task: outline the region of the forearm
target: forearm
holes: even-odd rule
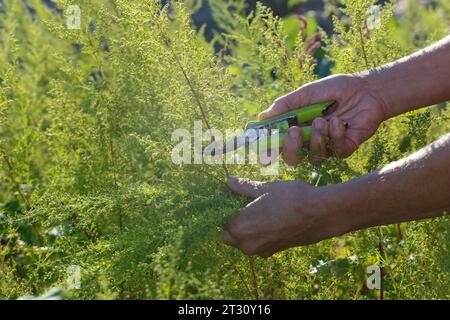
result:
[[[386,118],[388,118],[419,108],[450,100],[450,35],[437,43],[412,55],[378,68],[360,73],[359,76],[365,81],[368,90],[372,92],[383,100]]]
[[[409,157],[393,163],[384,168],[345,183],[323,188],[324,209],[329,211],[331,223],[335,229],[335,233],[340,234],[355,230],[369,227],[422,219],[440,215],[450,207],[450,133],[446,136],[414,154]]]

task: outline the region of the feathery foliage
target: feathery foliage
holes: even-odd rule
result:
[[[170,136],[176,128],[194,129],[194,121],[202,121],[204,128],[240,128],[277,97],[316,78],[314,52],[308,49],[308,36],[304,28],[299,28],[294,47],[289,43],[284,21],[261,4],[248,16],[242,0],[210,1],[221,31],[210,44],[194,29],[190,18],[196,2],[171,1],[167,6],[156,0],[146,1],[104,0],[57,1],[57,9],[48,7],[37,0],[18,1],[4,0],[0,14],[0,134],[1,167],[0,172],[0,298],[15,298],[27,294],[40,294],[52,287],[64,288],[68,297],[109,299],[254,298],[293,299],[352,298],[365,299],[378,298],[379,292],[365,289],[365,267],[372,264],[383,264],[385,298],[449,298],[449,220],[445,218],[401,225],[401,239],[397,227],[391,226],[362,231],[303,248],[292,249],[265,260],[256,258],[249,266],[247,258],[221,243],[221,227],[226,218],[245,205],[246,200],[232,195],[225,187],[225,172],[222,166],[172,164],[171,154],[174,144]],[[366,24],[373,0],[344,1],[340,14],[333,19],[336,34],[326,41],[328,58],[334,63],[333,72],[351,73],[382,64],[409,53],[448,32],[448,11],[445,7],[421,9],[415,7],[402,18],[408,23],[398,23],[393,14],[394,4],[382,7],[379,26],[371,30]],[[280,179],[302,179],[317,185],[336,183],[352,178],[412,152],[450,129],[448,107],[441,105],[411,113],[385,123],[377,135],[348,160],[331,160],[319,166],[303,165],[296,169],[281,168]],[[66,29],[63,11],[75,2],[82,11],[81,30]],[[229,166],[230,173],[262,180],[258,166]],[[81,266],[81,289],[67,288],[68,267]],[[425,32],[431,16],[444,14],[447,23],[436,23],[432,36]],[[398,36],[408,34],[415,24],[420,40],[405,37],[399,43]]]

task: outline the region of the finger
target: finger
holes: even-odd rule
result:
[[[234,177],[229,177],[227,182],[230,189],[234,192],[238,194],[252,198],[257,198],[265,193],[267,183],[249,180],[250,179],[242,179]]]
[[[261,230],[266,223],[263,218],[268,206],[268,193],[250,202],[245,208],[239,210],[238,214],[229,218],[224,228],[233,238],[238,240],[241,242],[245,242],[245,240],[258,239],[266,234],[261,234]]]
[[[245,217],[243,217],[245,209],[242,209],[238,215],[230,218],[224,228],[224,237],[223,239],[225,244],[236,248],[240,250],[247,255],[251,255],[255,254],[254,249],[257,248],[252,246],[254,242],[251,237],[248,236],[248,231],[252,230],[250,225]]]
[[[337,88],[336,76],[332,76],[302,86],[298,89],[286,95],[275,100],[271,107],[261,113],[259,116],[261,120],[267,119],[286,112],[290,110],[296,109],[313,103],[326,101],[329,100],[337,100],[337,96],[339,95],[339,91]]]
[[[352,152],[351,148],[352,146],[346,141],[345,132],[346,128],[345,127],[345,122],[341,119],[337,117],[333,117],[330,121],[329,131],[331,142],[332,147],[332,151],[335,156],[342,157],[344,158],[350,156]]]
[[[258,254],[261,252],[262,248],[266,248],[268,244],[268,232],[270,233],[272,223],[264,219],[268,206],[269,196],[265,194],[252,202],[239,212],[237,216],[230,218],[225,228],[226,231],[230,234],[232,243],[245,254],[250,256]]]
[[[258,255],[263,258],[267,258],[272,256],[277,253],[285,250],[293,246],[291,245],[290,244],[291,240],[287,240],[289,241],[279,241],[276,243],[270,243],[263,246],[259,247],[258,251]]]
[[[266,246],[260,248],[259,251],[258,255],[263,258],[267,258],[277,253],[285,250],[290,248],[298,246],[298,238],[297,240],[298,235],[293,236],[295,237],[287,238],[281,241],[277,241],[277,243],[276,244],[268,245],[264,245]]]
[[[302,158],[298,155],[298,151],[303,147],[303,131],[299,127],[295,126],[290,128],[289,128],[285,141],[283,148],[282,155],[285,163],[291,166],[297,166],[300,162]]]
[[[258,254],[259,257],[264,258],[270,258],[274,253],[271,252],[271,251],[268,251]]]
[[[327,156],[327,149],[326,140],[328,136],[328,122],[322,118],[318,118],[313,121],[312,132],[310,144],[310,149],[311,153],[310,158],[310,162],[315,165],[321,163]]]
[[[271,149],[273,150],[264,151],[259,153],[258,159],[259,163],[264,166],[268,166],[274,163],[278,160],[279,152],[279,150],[277,149]]]
[[[290,93],[275,100],[271,107],[260,114],[259,116],[261,120],[267,119],[272,117],[300,107],[303,105],[307,105],[310,97],[315,86],[311,86],[311,84],[303,86],[296,90]]]
[[[262,258],[268,258],[274,255],[275,254],[285,250],[289,247],[288,246],[282,245],[277,245],[275,246],[269,247],[259,250],[261,251],[257,254]]]

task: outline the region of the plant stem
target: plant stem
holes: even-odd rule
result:
[[[244,283],[245,286],[249,294],[250,298],[253,298],[253,294],[252,291],[245,280],[240,271],[234,266],[235,267],[233,267],[235,271],[238,275],[242,283]]]
[[[171,44],[171,43],[167,36],[165,39],[165,43],[168,47],[172,54],[176,63],[180,69],[193,95],[200,110],[202,117],[203,121],[208,129],[211,130],[211,127],[207,118],[206,113],[200,98],[191,81],[176,52]],[[256,274],[253,263],[253,258],[249,257],[248,259],[249,267],[251,272],[254,296],[257,301],[259,298],[259,294],[258,285],[257,281]],[[222,165],[226,177],[228,178],[230,175],[227,167],[224,161]]]
[[[383,263],[382,261],[380,268],[380,295],[379,299],[382,300],[384,300],[384,272]],[[384,252],[382,244],[382,243],[380,240],[378,247],[381,259],[384,259]]]
[[[250,267],[252,278],[253,289],[255,300],[259,300],[259,292],[258,285],[257,281],[256,274],[253,262],[253,257],[248,257],[249,269]]]
[[[114,154],[113,140],[111,136],[110,136],[109,140],[110,154],[112,166],[113,182],[114,187],[117,189],[118,187],[117,178],[116,161],[115,152]]]
[[[200,110],[202,117],[204,123],[209,130],[213,129],[212,128],[209,123],[206,113],[200,98],[191,81],[176,52],[171,44],[171,43],[167,36],[165,39],[165,43],[170,50],[176,63],[180,69],[191,91]],[[253,289],[253,294],[255,299],[259,301],[259,292],[256,274],[254,267],[253,261],[253,257],[248,257],[248,261],[249,267],[251,273]],[[228,178],[230,175],[227,167],[224,161],[222,165],[226,177]],[[244,282],[246,286],[248,285]]]
[[[113,143],[113,139],[111,135],[110,134],[109,140],[110,154],[112,166],[113,182],[114,187],[117,191],[118,188],[117,175],[117,167],[116,160]],[[122,232],[123,228],[123,217],[121,213],[119,211],[118,216],[118,221],[119,231]]]
[[[361,48],[363,56],[365,63],[366,69],[370,69],[367,54],[365,48],[365,44],[362,30],[361,25],[358,30],[359,30],[360,40]]]
[[[211,178],[212,178],[221,183],[223,183],[223,180],[220,178],[219,178],[212,174],[204,170],[200,169],[199,171],[200,171]]]
[[[400,223],[396,225],[397,229],[398,236],[400,241],[402,241],[404,237],[403,238],[403,234],[401,229],[401,225]]]
[[[368,58],[365,47],[365,43],[362,29],[361,24],[358,29],[360,37],[360,43],[363,56],[365,63],[366,69],[370,69]],[[380,295],[379,299],[384,301],[384,270],[382,264],[380,267]],[[382,234],[377,248],[379,252],[381,259],[384,259],[384,251],[382,242],[383,238]]]
[[[173,56],[175,61],[180,69],[193,95],[200,110],[202,117],[203,121],[205,124],[208,130],[211,130],[212,128],[209,123],[206,113],[200,98],[191,81],[187,74],[187,73],[180,60],[172,45],[171,44],[170,40],[166,37],[165,39],[165,43],[169,48]],[[222,165],[224,170],[227,179],[230,175],[228,169],[224,161]]]

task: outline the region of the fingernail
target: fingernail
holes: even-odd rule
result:
[[[270,107],[260,113],[258,116],[260,119],[266,117],[267,114],[270,113],[270,112],[273,108],[275,104],[272,104]]]
[[[319,118],[315,121],[315,125],[317,129],[322,132],[324,130],[325,126],[325,120],[324,120],[320,118]]]
[[[292,140],[296,141],[299,138],[300,134],[300,129],[297,127],[291,127],[290,129],[289,127],[288,133],[288,137]]]
[[[335,131],[339,130],[339,119],[337,118],[332,118],[330,122],[331,122],[331,127],[333,131]]]
[[[258,116],[259,119],[264,119],[268,111],[269,110],[264,110],[266,111],[261,112]]]

